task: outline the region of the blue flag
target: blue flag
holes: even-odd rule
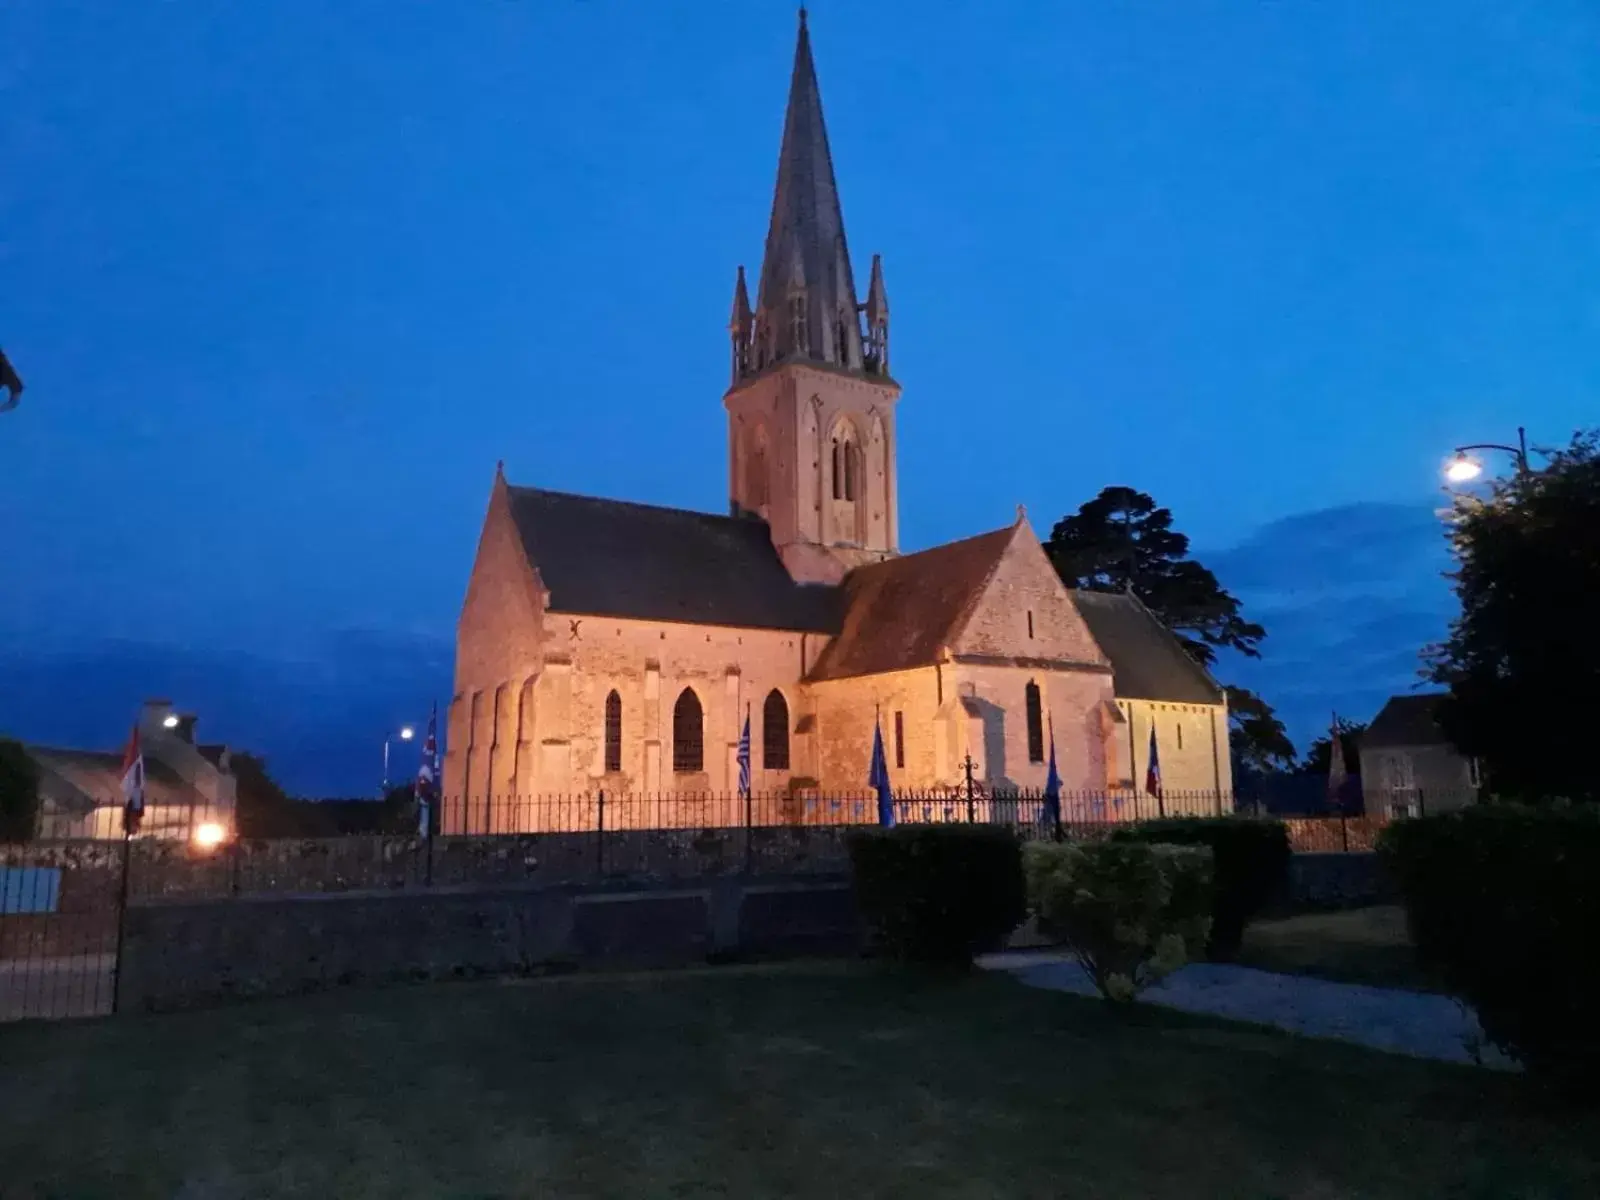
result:
[[[1148,755],[1148,763],[1145,780],[1145,791],[1159,800],[1163,798],[1161,774],[1156,729],[1153,721],[1150,732]]]
[[[875,718],[875,731],[868,782],[876,793],[879,825],[886,828],[895,826],[895,818],[891,786],[880,726]]]
[[[1053,736],[1053,717],[1049,727],[1049,756],[1041,816],[1041,820],[1058,828],[1061,821],[1060,797],[1061,783],[1057,768],[1056,753]]]
[[[741,798],[749,798],[751,789],[750,732],[750,720],[748,708],[747,714],[738,743],[737,753],[738,775],[738,793]]]

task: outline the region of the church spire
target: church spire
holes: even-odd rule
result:
[[[745,277],[744,267],[740,265],[737,270],[736,281],[729,328],[732,344],[732,377],[735,384],[749,372],[753,317]]]
[[[804,8],[801,13],[773,203],[754,315],[752,373],[784,360],[810,360],[861,371],[864,365],[860,317]]]

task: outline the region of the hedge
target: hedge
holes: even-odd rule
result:
[[[20,742],[0,736],[0,842],[26,842],[35,835],[39,819],[38,770],[34,761]]]
[[[1130,1003],[1141,990],[1178,969],[1204,948],[1211,922],[1213,853],[1205,847],[1123,842],[1077,844],[1033,843],[1024,849],[1024,869],[1030,906],[1038,915],[1041,930],[1064,940],[1106,1000]]]
[[[998,948],[1027,915],[1019,843],[1011,829],[981,825],[929,825],[851,831],[847,839],[857,903],[876,951],[899,961],[938,966],[969,966],[974,955]]]
[[[1111,840],[1210,846],[1214,857],[1214,895],[1211,930],[1206,955],[1213,961],[1231,961],[1238,957],[1246,925],[1286,887],[1292,853],[1286,828],[1280,821],[1245,817],[1217,817],[1213,818],[1175,818],[1143,822],[1113,831]]]
[[[1495,804],[1396,823],[1385,830],[1378,845],[1383,862],[1401,891],[1419,964],[1476,1011],[1488,1040],[1523,1063],[1529,1071],[1591,1101],[1600,1100],[1600,841],[1600,812],[1593,807],[1561,808]]]

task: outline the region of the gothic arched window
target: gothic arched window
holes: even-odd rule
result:
[[[766,697],[763,707],[763,743],[762,766],[768,770],[788,770],[790,766],[789,721],[789,709],[785,698],[779,690],[773,689]]]
[[[837,436],[832,443],[832,471],[831,475],[833,499],[838,500],[843,498],[843,473],[842,468],[843,448]]]
[[[1028,681],[1025,691],[1026,726],[1029,762],[1044,762],[1044,733],[1041,694],[1039,687],[1034,681]]]
[[[616,690],[611,690],[607,696],[604,711],[604,770],[608,773],[621,772],[622,704],[620,696]]]
[[[704,769],[703,714],[700,702],[692,689],[685,687],[677,699],[673,711],[673,769],[675,773],[698,773]]]

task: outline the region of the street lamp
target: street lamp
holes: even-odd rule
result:
[[[1463,445],[1455,448],[1454,455],[1445,468],[1446,478],[1453,483],[1466,483],[1480,477],[1484,470],[1484,464],[1478,459],[1467,452],[1482,450],[1495,450],[1509,453],[1514,457],[1519,475],[1528,474],[1528,452],[1524,427],[1518,427],[1518,441],[1516,445],[1489,443]]]
[[[415,735],[415,729],[410,725],[404,725],[397,732],[386,735],[384,740],[383,759],[383,771],[382,794],[386,796],[389,789],[389,775],[390,745],[393,738],[397,737],[402,741],[411,741]]]

